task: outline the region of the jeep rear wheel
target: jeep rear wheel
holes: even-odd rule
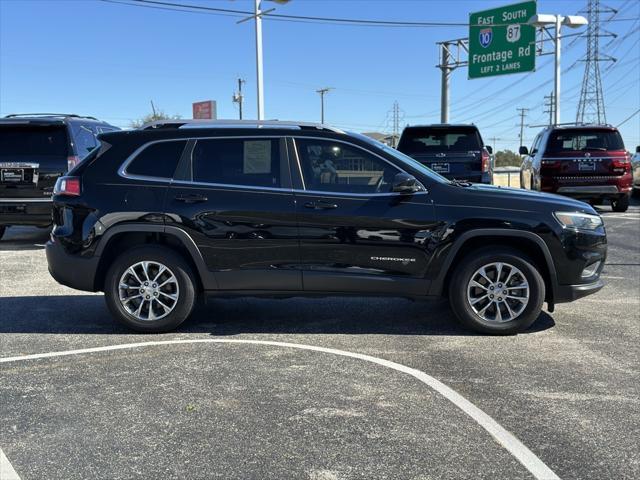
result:
[[[134,330],[151,333],[164,332],[174,329],[187,319],[194,307],[196,296],[194,276],[189,266],[180,255],[169,249],[159,246],[139,246],[126,252],[117,258],[107,273],[105,280],[105,297],[107,305],[111,312],[118,320]]]
[[[615,200],[612,200],[611,204],[613,212],[625,212],[628,210],[629,204],[629,196],[625,195]]]
[[[509,249],[486,248],[475,252],[462,260],[456,268],[449,286],[449,298],[452,309],[462,324],[476,331],[493,334],[512,334],[524,331],[534,322],[540,313],[545,295],[545,287],[543,279],[531,261],[518,251]]]

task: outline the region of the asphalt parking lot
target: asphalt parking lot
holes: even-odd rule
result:
[[[223,478],[227,479],[304,478],[315,480],[355,479],[524,478],[640,478],[640,202],[636,199],[624,215],[601,207],[609,237],[609,258],[603,275],[607,285],[601,292],[572,304],[558,305],[554,314],[543,313],[527,333],[508,337],[479,336],[457,326],[446,304],[381,298],[266,299],[219,299],[202,308],[174,334],[135,335],[112,321],[101,297],[61,287],[48,275],[43,247],[49,232],[27,228],[10,228],[0,248],[0,477],[28,479]],[[317,347],[299,349],[282,343]],[[52,351],[65,353],[32,358]]]

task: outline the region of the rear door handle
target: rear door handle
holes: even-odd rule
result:
[[[305,203],[305,208],[315,209],[316,210],[329,209],[333,209],[338,208],[338,205],[322,200],[317,201]]]
[[[207,197],[199,194],[190,194],[188,195],[178,195],[174,197],[176,201],[182,202],[185,203],[198,203],[205,202],[209,199]]]

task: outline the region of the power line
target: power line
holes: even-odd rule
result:
[[[333,24],[374,26],[385,27],[419,27],[423,28],[438,27],[468,27],[469,23],[455,22],[400,21],[371,19],[328,17],[308,16],[270,13],[264,13],[263,18],[267,19],[296,22],[311,22]],[[101,0],[110,3],[119,3],[124,5],[154,7],[161,7],[167,9],[181,9],[177,11],[197,11],[220,15],[247,16],[252,16],[255,12],[182,3],[169,2],[157,0],[129,0],[129,2],[117,0]],[[636,18],[620,18],[615,21],[632,21]],[[497,26],[504,26],[508,24],[487,24],[486,27]]]
[[[638,109],[628,117],[616,126],[617,129],[619,127],[628,121],[632,118],[639,113],[640,113],[640,109]]]

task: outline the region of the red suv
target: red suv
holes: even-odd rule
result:
[[[545,192],[562,194],[586,201],[592,204],[599,204],[609,200],[614,211],[621,212],[627,211],[632,187],[631,154],[626,151],[620,134],[615,127],[608,125],[575,125],[571,126],[551,126],[544,129],[536,137],[529,153],[526,147],[520,147],[520,154],[525,155],[520,174],[521,187]]]

